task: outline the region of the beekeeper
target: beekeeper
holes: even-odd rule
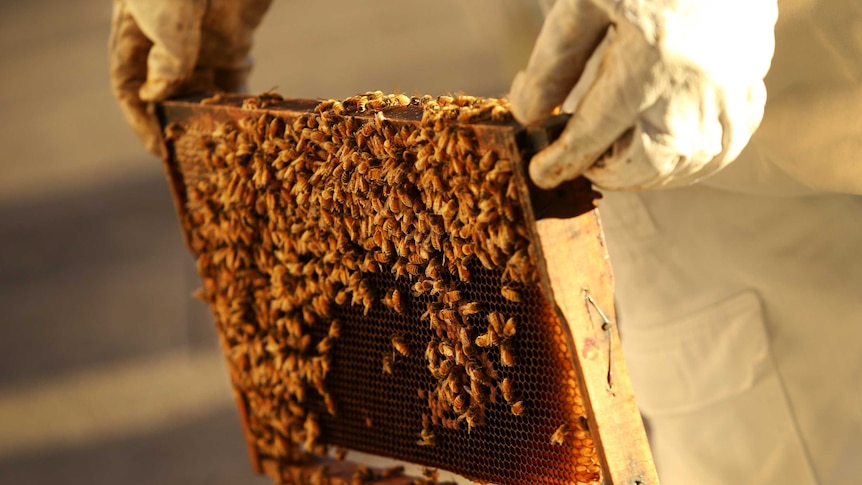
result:
[[[540,122],[563,102],[574,114],[560,139],[534,158],[529,169],[536,183],[547,188],[583,174],[606,192],[600,207],[614,268],[624,349],[639,404],[649,426],[652,446],[663,484],[862,484],[862,197],[862,6],[851,0],[691,0],[559,0],[550,11],[527,68],[515,78],[510,95],[516,118],[527,124]],[[159,152],[157,134],[145,104],[200,87],[237,90],[246,79],[251,36],[271,0],[158,2],[116,0],[110,46],[112,87],[128,120],[152,152]]]
[[[550,11],[526,69],[512,82],[511,99],[516,118],[527,124],[542,121],[572,93],[573,116],[559,140],[534,158],[529,169],[536,184],[549,188],[583,173],[605,192],[600,208],[614,269],[623,346],[638,402],[650,429],[650,441],[663,484],[862,484],[862,196],[862,5],[853,0],[832,1],[704,0],[697,1],[559,0]]]

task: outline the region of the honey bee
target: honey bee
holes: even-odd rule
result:
[[[474,253],[481,264],[484,268],[490,270],[494,269],[495,265],[494,264],[486,253],[482,252]]]
[[[470,330],[466,327],[460,327],[459,332],[459,337],[462,348],[467,349],[471,347],[473,343],[470,337]]]
[[[448,324],[453,324],[453,325],[458,323],[458,317],[457,313],[453,310],[448,308],[445,308],[439,311],[439,317]]]
[[[454,98],[452,96],[446,95],[442,95],[437,97],[436,101],[438,105],[445,106],[451,104],[454,102]]]
[[[420,320],[424,320],[429,319],[438,312],[439,312],[442,307],[442,305],[438,303],[428,303],[426,311],[420,316]]]
[[[412,275],[414,276],[418,276],[421,274],[421,270],[419,266],[415,264],[409,263],[408,262],[405,266],[407,272]]]
[[[420,446],[434,446],[436,443],[436,436],[429,428],[424,428],[420,433],[420,439],[416,443]]]
[[[469,363],[465,363],[465,369],[467,373],[471,380],[471,385],[477,385],[480,383],[484,385],[490,385],[492,384],[488,378],[485,374],[481,366]],[[471,394],[475,394],[481,392],[476,389],[471,389]]]
[[[276,450],[278,454],[283,455],[287,455],[289,447],[287,440],[280,434],[275,434],[273,442],[274,449]]]
[[[414,251],[412,251],[411,242],[408,238],[404,238],[396,243],[396,250],[399,257],[404,258],[408,258],[409,262],[409,256],[414,256]]]
[[[445,360],[439,364],[438,371],[439,375],[443,378],[450,375],[452,368],[454,364],[450,360]]]
[[[438,193],[445,191],[445,186],[442,179],[436,172],[431,171],[429,172],[425,172],[430,174],[428,177],[430,182],[426,185],[430,186],[431,190]]]
[[[518,416],[522,415],[525,410],[525,405],[523,401],[518,401],[514,403],[513,403],[511,407],[511,411],[514,415]]]
[[[407,356],[410,354],[410,350],[403,336],[397,335],[391,338],[391,340],[393,347],[397,352],[403,356]]]
[[[165,134],[165,138],[168,140],[175,140],[180,138],[185,132],[185,128],[177,122],[171,122],[164,128]]]
[[[515,359],[508,341],[500,341],[499,345],[501,364],[508,367],[514,366],[515,362]]]
[[[406,106],[412,103],[412,98],[404,94],[396,94],[392,96],[393,105],[402,106]]]
[[[437,346],[440,344],[433,338],[429,343],[426,348],[425,354],[426,358],[429,362],[436,362],[436,358]]]
[[[512,286],[504,285],[501,289],[501,295],[508,300],[514,302],[521,302],[521,295],[519,291]]]
[[[351,485],[369,485],[373,484],[375,479],[374,474],[367,466],[361,464],[354,472],[351,478]]]
[[[514,317],[510,317],[506,322],[505,326],[504,324],[502,335],[504,339],[508,339],[514,336],[516,332],[516,321]]]
[[[437,469],[433,468],[423,467],[421,472],[424,479],[429,482],[434,483],[438,480],[438,473]]]
[[[419,253],[417,252],[410,252],[407,258],[410,263],[418,265],[422,263],[422,259]]]
[[[322,101],[315,107],[314,111],[317,113],[321,113],[331,109],[337,101],[332,99]]]
[[[484,420],[484,416],[482,412],[482,408],[477,405],[470,405],[464,413],[460,415],[458,419],[466,421],[468,428],[468,435],[472,428],[483,424]]]
[[[335,450],[335,456],[336,460],[341,461],[345,459],[348,450],[344,448],[340,447],[336,447]]]
[[[374,116],[374,123],[376,128],[381,129],[384,127],[384,123],[386,120],[385,114],[381,111],[378,111]],[[380,109],[376,107],[372,105],[372,108],[376,109]]]
[[[507,376],[500,384],[500,389],[502,393],[503,397],[507,403],[511,403],[514,398],[514,387],[512,383],[512,379]]]
[[[391,273],[395,275],[396,279],[399,279],[407,276],[406,265],[406,260],[400,257],[392,266]]]
[[[331,346],[331,339],[328,337],[324,337],[324,338],[320,340],[317,346],[317,349],[318,353],[323,354],[327,353],[330,350]]]
[[[317,419],[316,414],[312,413],[308,413],[304,422],[303,427],[306,436],[306,440],[305,444],[306,448],[310,450],[314,448],[314,445],[321,432]]]
[[[391,295],[391,303],[392,307],[397,313],[402,314],[404,313],[403,299],[399,290],[394,288]]]
[[[307,334],[303,335],[299,338],[299,342],[297,346],[299,350],[304,351],[305,351],[310,347],[311,343],[311,335]],[[252,332],[247,332],[250,333],[254,333]]]
[[[403,210],[402,204],[400,199],[391,193],[387,199],[387,206],[390,211],[395,214],[399,213]]]
[[[556,429],[550,438],[550,443],[557,445],[562,445],[565,439],[569,432],[569,426],[566,422]]]
[[[217,104],[221,102],[224,98],[224,97],[222,93],[217,93],[212,96],[204,99],[199,102],[203,105],[206,105]]]
[[[325,405],[330,415],[335,416],[336,412],[335,402],[330,393],[324,393],[324,399]]]
[[[397,289],[391,289],[387,291],[387,292],[382,301],[386,306],[394,310],[399,313],[403,313],[403,308],[400,291]]]
[[[443,301],[448,304],[456,302],[460,300],[462,296],[461,292],[457,290],[446,292],[443,296]]]
[[[383,358],[382,362],[383,368],[383,372],[386,374],[392,375],[393,373],[393,360],[392,356],[386,355]]]
[[[402,190],[397,190],[395,193],[402,206],[408,209],[413,209],[415,206],[415,202],[407,192]],[[403,184],[404,171],[400,167],[396,167],[393,171],[393,175],[394,179],[391,183],[394,185],[399,185]]]
[[[431,280],[432,282],[431,294],[434,295],[444,293],[449,287],[445,281],[440,279],[435,280]]]
[[[504,325],[504,319],[503,315],[495,311],[493,311],[488,314],[487,319],[489,323],[489,328],[494,330],[498,334],[502,332]]]
[[[492,342],[492,338],[489,331],[489,333],[482,334],[477,337],[474,342],[478,347],[486,348],[491,346],[495,344]]]
[[[380,267],[380,263],[370,254],[372,253],[367,253],[362,261],[359,266],[359,269],[364,272],[373,273],[379,272]]]
[[[381,476],[384,480],[391,478],[397,477],[403,475],[404,471],[404,466],[398,465],[399,466],[394,466],[386,469],[382,471]]]
[[[482,304],[479,302],[469,302],[459,307],[459,312],[464,316],[468,316],[473,315],[482,311]]]
[[[461,413],[464,412],[468,404],[463,395],[459,394],[455,396],[455,397],[452,403],[453,410],[457,413]]]
[[[466,364],[467,356],[464,351],[464,348],[461,342],[457,342],[455,346],[455,363],[462,366]]]
[[[448,342],[441,342],[438,346],[439,353],[449,358],[453,358],[455,355],[455,350],[453,346]]]

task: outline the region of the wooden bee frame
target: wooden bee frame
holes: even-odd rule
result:
[[[562,326],[562,338],[571,357],[578,387],[586,408],[587,426],[597,449],[603,483],[610,485],[645,485],[658,483],[641,418],[634,399],[615,324],[612,275],[595,200],[599,196],[584,179],[580,179],[553,190],[541,190],[532,184],[525,169],[531,155],[548,143],[562,127],[564,118],[558,118],[542,129],[528,130],[511,120],[470,122],[463,125],[473,133],[480,147],[489,148],[514,163],[514,178],[521,196],[521,206],[535,251],[540,289]],[[318,100],[293,100],[267,96],[255,97],[220,95],[212,98],[199,98],[164,102],[156,105],[156,114],[165,135],[165,168],[184,233],[192,251],[190,220],[187,216],[189,190],[204,169],[200,147],[182,140],[201,134],[213,135],[224,123],[266,115],[281,118],[288,123],[312,112],[318,104]],[[249,428],[248,401],[235,386],[237,403],[246,436],[252,464],[259,473],[265,473],[280,481],[300,482],[311,476],[314,466],[306,464],[286,465],[262,455]],[[395,126],[417,125],[422,118],[422,107],[412,103],[345,115],[368,123],[380,112]],[[346,463],[328,460],[330,476],[347,478],[355,469]],[[400,477],[374,483],[409,483],[409,479]],[[563,440],[563,429],[557,429],[550,441]],[[220,335],[225,352],[230,352],[224,336]]]

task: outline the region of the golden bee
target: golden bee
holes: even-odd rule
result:
[[[454,358],[455,354],[455,348],[451,343],[443,341],[445,342],[441,342],[438,346],[438,352],[448,358]]]
[[[417,442],[417,445],[422,446],[434,446],[436,443],[436,436],[431,430],[427,428],[423,428],[420,434],[420,438]]]
[[[370,470],[367,466],[361,464],[354,472],[351,478],[350,485],[370,485],[374,483],[375,479],[374,472]]]
[[[460,327],[458,331],[459,335],[460,344],[463,349],[468,349],[472,346],[473,342],[470,337],[470,330],[466,327]]]
[[[335,402],[333,398],[330,393],[324,393],[324,400],[325,406],[327,410],[330,415],[335,416],[336,414],[336,409]]]
[[[452,407],[455,412],[460,414],[466,410],[468,403],[464,396],[458,393],[455,397],[452,403]]]
[[[329,337],[325,337],[319,341],[317,347],[317,349],[318,353],[323,354],[327,353],[330,350],[331,346],[331,340]]]
[[[492,340],[492,336],[491,336],[490,332],[477,336],[474,342],[478,347],[486,348],[490,347],[495,344]]]
[[[457,418],[466,422],[468,427],[468,434],[471,429],[485,423],[484,422],[484,415],[482,409],[479,405],[475,404],[469,406],[467,410]]]
[[[470,302],[465,304],[464,304],[459,307],[459,312],[464,316],[468,316],[476,314],[482,311],[482,302]]]
[[[557,445],[562,445],[565,439],[569,433],[569,426],[566,422],[556,429],[553,433],[550,438],[550,443]]]
[[[523,414],[526,408],[526,407],[523,401],[517,401],[511,405],[511,411],[513,415],[519,416]]]
[[[400,314],[404,314],[404,306],[403,299],[399,290],[397,288],[388,290],[386,294],[383,299],[383,304]]]
[[[391,296],[391,303],[394,310],[400,314],[404,314],[404,301],[402,295],[398,289],[394,289]]]
[[[461,261],[456,259],[455,263],[458,277],[461,281],[466,282],[470,282],[472,275],[470,271],[468,266]]]
[[[510,317],[506,322],[503,327],[502,336],[505,339],[509,339],[513,337],[516,332],[517,322],[514,317]]]
[[[430,362],[435,362],[437,358],[437,346],[440,344],[435,339],[431,339],[428,344],[426,348],[425,355],[426,359]]]
[[[381,478],[385,480],[391,478],[397,477],[403,475],[404,471],[404,466],[399,465],[384,469],[381,473]]]
[[[499,346],[501,364],[508,367],[511,367],[515,365],[515,358],[512,352],[511,345],[509,341],[500,341]]]
[[[448,360],[443,360],[440,364],[438,368],[438,372],[441,377],[445,377],[450,375],[453,365],[452,361]]]
[[[421,273],[421,269],[418,265],[410,263],[409,263],[407,264],[406,265],[406,271],[413,276],[419,276]]]
[[[507,403],[511,403],[514,398],[514,386],[511,377],[505,377],[499,386],[502,393],[504,399]]]
[[[394,349],[403,356],[407,356],[410,354],[410,350],[403,336],[399,335],[391,336],[391,341]]]
[[[393,360],[392,356],[384,355],[382,361],[383,370],[384,374],[393,375]]]
[[[510,301],[517,302],[521,302],[521,293],[517,289],[513,287],[508,285],[504,285],[501,289],[501,295],[505,298]]]
[[[446,292],[443,296],[443,302],[448,304],[456,302],[462,299],[462,295],[461,291],[455,290]]]

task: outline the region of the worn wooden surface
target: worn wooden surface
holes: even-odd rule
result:
[[[657,484],[658,480],[622,352],[615,319],[612,276],[602,234],[598,211],[594,210],[575,218],[565,219],[544,219],[536,223],[550,286],[559,311],[567,323],[571,338],[571,353],[575,356],[589,409],[590,430],[599,442],[606,483],[633,485]]]
[[[528,131],[513,122],[472,125],[481,145],[492,147],[504,156],[524,161],[515,172],[523,192],[528,223],[534,227],[533,242],[540,249],[538,265],[543,289],[550,302],[555,302],[576,371],[582,395],[585,400],[590,431],[597,445],[603,469],[603,483],[617,485],[645,485],[658,483],[644,431],[624,362],[614,318],[612,276],[598,214],[593,202],[598,195],[590,189],[589,183],[582,179],[550,191],[540,190],[530,182],[525,169],[528,158],[547,141],[559,127],[559,120],[550,130]],[[271,103],[262,108],[242,108],[242,96],[228,96],[215,103],[201,104],[198,99],[165,102],[158,106],[157,114],[164,128],[179,120],[197,130],[214,131],[219,123],[269,112],[290,119],[313,110],[316,100],[287,100]],[[185,188],[194,176],[194,168],[186,165],[187,154],[176,152],[170,141],[166,143],[166,173],[172,188],[178,213],[184,222]],[[300,467],[284,468],[256,452],[253,437],[247,435],[252,463],[256,470],[283,481],[309,469]],[[417,122],[417,108],[410,106],[387,110],[387,119],[405,123]],[[242,396],[238,396],[238,408],[244,421],[245,406]],[[399,484],[408,482],[395,480],[386,483]],[[338,464],[341,468],[352,465]]]

